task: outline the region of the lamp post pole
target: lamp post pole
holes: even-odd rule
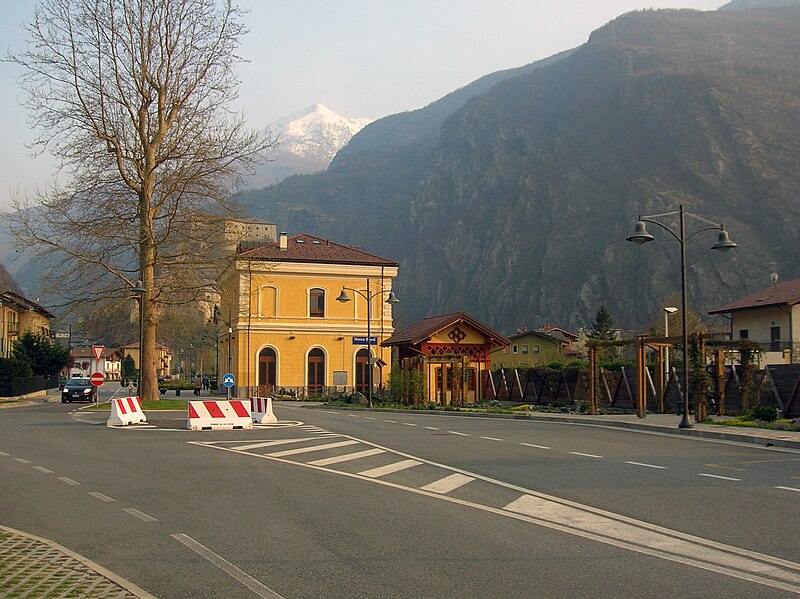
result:
[[[635,226],[634,233],[628,236],[625,240],[641,245],[654,240],[653,236],[647,232],[645,223],[655,224],[670,233],[680,244],[681,307],[682,325],[682,356],[683,402],[682,417],[678,428],[692,428],[693,426],[689,419],[690,403],[689,390],[687,295],[686,272],[686,242],[695,235],[706,230],[719,230],[718,240],[711,249],[725,252],[738,246],[730,240],[727,232],[722,224],[715,223],[697,215],[685,212],[682,204],[679,210],[660,214],[641,216]],[[686,216],[703,223],[707,225],[696,231],[687,237],[685,229],[685,220]],[[656,220],[664,217],[672,217],[679,216],[679,231],[677,234],[672,228]]]
[[[143,364],[143,328],[143,301],[146,290],[143,285],[141,280],[137,280],[135,285],[131,291],[138,300],[139,308],[139,363],[137,383],[137,394],[141,397],[142,368]]]
[[[367,303],[367,341],[368,362],[367,366],[368,400],[368,406],[371,410],[373,406],[372,399],[372,368],[373,370],[371,343],[371,302],[376,297],[388,293],[386,303],[393,305],[400,303],[393,291],[386,291],[382,290],[370,291],[370,281],[368,277],[366,280],[366,290],[359,290],[348,287],[343,287],[340,296],[336,298],[338,302],[345,303],[351,300],[345,290],[349,290],[359,295],[365,299]]]
[[[678,311],[678,307],[664,307],[665,329],[665,338],[669,339],[669,315]],[[670,374],[669,361],[669,348],[666,346],[664,365],[664,369],[663,378],[665,385],[668,384]]]

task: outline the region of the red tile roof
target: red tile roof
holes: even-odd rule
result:
[[[279,241],[269,243],[253,249],[242,251],[238,254],[240,258],[280,262],[325,263],[332,264],[348,264],[397,267],[398,263],[353,247],[342,245],[331,241],[305,234],[299,234],[287,239],[287,249],[281,250]]]
[[[709,312],[709,314],[714,314],[727,313],[742,310],[756,308],[786,305],[792,305],[800,303],[800,279],[795,279],[785,282],[776,284],[722,307]]]
[[[493,345],[504,346],[510,345],[510,341],[505,337],[464,312],[455,312],[426,318],[400,331],[396,331],[391,337],[382,343],[383,346],[392,346],[408,344],[414,345],[422,342],[443,329],[459,322],[464,322],[485,336]]]

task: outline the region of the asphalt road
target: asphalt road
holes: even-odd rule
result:
[[[602,427],[437,415],[339,411],[280,404],[275,411],[284,426],[244,431],[199,432],[158,429],[108,429],[101,414],[71,414],[78,406],[55,404],[0,411],[0,523],[53,540],[95,561],[160,597],[448,597],[743,597],[786,597],[800,595],[800,544],[797,534],[800,453]],[[181,427],[180,415],[149,414],[163,427]]]

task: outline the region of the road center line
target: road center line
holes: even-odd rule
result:
[[[7,457],[11,454],[5,453],[7,452],[0,451],[0,456]]]
[[[783,486],[776,486],[775,488],[777,489],[790,491],[799,492],[800,492],[800,488],[796,488]]]
[[[485,436],[481,436],[480,439],[503,442],[503,439]]]
[[[157,519],[142,512],[133,508],[123,508],[123,511],[145,522],[156,522]]]
[[[105,502],[113,502],[116,501],[112,498],[108,496],[98,492],[88,492],[89,495],[98,499]]]
[[[737,478],[711,474],[705,473],[699,473],[698,476],[723,480],[734,481],[739,483],[742,479]]]
[[[386,419],[385,422],[392,423],[397,423],[397,421],[393,420]]]
[[[34,469],[39,471],[43,473],[50,474],[54,473],[53,471],[46,468],[42,466],[33,466]]]
[[[14,458],[14,460],[20,463],[25,464],[31,464],[31,462],[25,459],[21,458]]]
[[[69,485],[75,486],[80,485],[80,483],[70,478],[66,477],[58,477],[58,481],[59,480]]]
[[[432,430],[436,431],[440,430],[439,428],[428,426],[424,427],[429,430]]]
[[[547,446],[536,445],[530,443],[520,442],[520,445],[535,448],[547,450],[550,450],[551,448]]]
[[[447,431],[451,434],[457,435],[460,436],[469,436],[471,435],[455,431]]]
[[[282,596],[276,593],[248,574],[190,537],[182,533],[178,533],[170,535],[175,539],[235,579],[260,597],[267,599],[284,599]]]
[[[626,464],[635,465],[637,466],[650,468],[657,469],[667,469],[667,467],[663,466],[644,463],[637,462],[633,461],[625,461]]]
[[[571,451],[570,454],[580,456],[594,458],[602,459],[604,457],[599,455],[584,453]]]

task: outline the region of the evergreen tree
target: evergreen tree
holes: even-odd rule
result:
[[[51,376],[56,374],[67,365],[69,358],[69,350],[63,346],[53,343],[49,337],[27,332],[12,344],[12,358],[28,361],[35,376]]]
[[[588,333],[588,337],[601,340],[612,340],[616,339],[616,331],[612,317],[604,305],[601,305],[596,314],[595,319],[592,323],[590,331]]]

